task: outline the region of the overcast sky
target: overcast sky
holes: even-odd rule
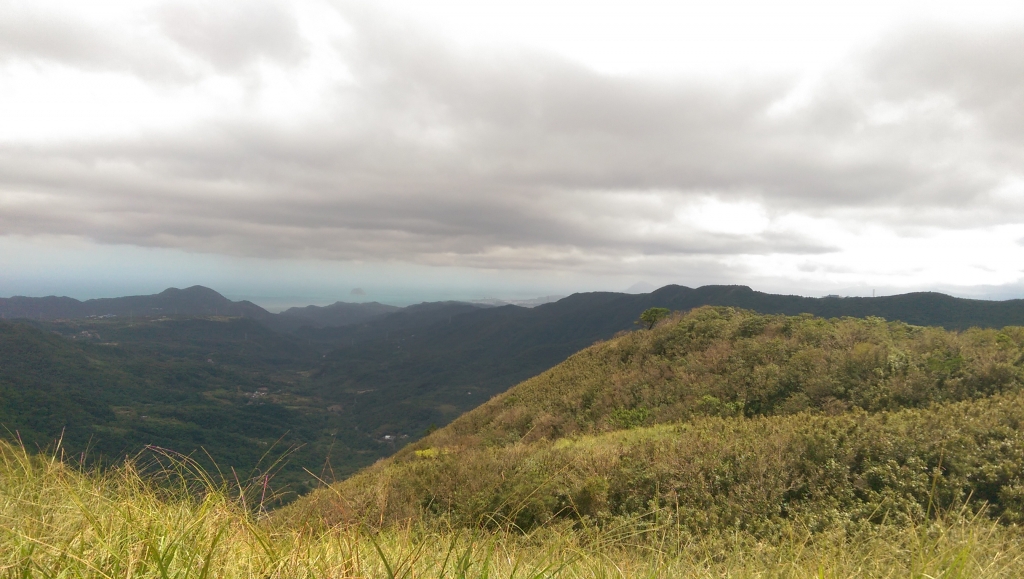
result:
[[[892,293],[924,289],[997,298],[1024,297],[1024,5],[1007,2],[618,2],[385,0],[369,3],[322,0],[174,1],[0,1],[0,295],[69,295],[81,298],[151,292],[198,283],[267,305],[373,299],[395,302],[448,298],[512,297],[623,289],[638,281],[687,284],[742,283],[761,290],[807,295]]]

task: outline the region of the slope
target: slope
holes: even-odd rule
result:
[[[633,328],[640,313],[653,306],[685,311],[708,304],[741,307],[763,313],[795,315],[804,312],[827,317],[872,315],[915,324],[961,329],[972,326],[993,327],[1024,323],[1024,300],[996,302],[955,298],[933,292],[874,298],[808,298],[761,293],[744,286],[707,286],[694,289],[680,286],[666,286],[652,293],[635,295],[605,292],[575,294],[557,302],[530,308],[511,306],[481,309],[466,304],[449,306],[440,316],[413,317],[411,310],[393,314],[364,325],[298,332],[316,343],[335,346],[311,384],[311,393],[347,407],[363,429],[380,435],[419,433],[433,424],[442,425],[519,382],[544,371],[596,341],[610,338],[617,332]]]
[[[945,508],[967,500],[972,508],[1013,519],[1023,513],[1016,489],[1021,488],[1024,408],[1024,329],[1016,327],[951,332],[870,318],[865,320],[761,315],[730,308],[704,307],[669,320],[653,330],[632,332],[580,352],[562,364],[519,385],[388,459],[326,491],[318,492],[281,516],[336,521],[362,517],[370,521],[441,520],[460,525],[496,524],[527,528],[555,519],[607,521],[656,511],[695,531],[734,525],[750,530],[775,528],[780,520],[798,516],[807,524],[829,525],[891,517],[909,520],[927,513],[929,500]]]

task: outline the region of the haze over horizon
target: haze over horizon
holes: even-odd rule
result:
[[[398,305],[438,299],[521,299],[596,290],[622,291],[639,281],[662,285],[744,284],[761,291],[802,295],[882,295],[924,290],[991,299],[1024,298],[1024,5],[1002,2],[718,2],[714,3],[406,0],[110,1],[0,0],[0,295],[115,297],[197,285],[273,307],[342,301],[381,301]]]

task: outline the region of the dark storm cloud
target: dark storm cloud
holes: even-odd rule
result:
[[[111,243],[174,247],[246,255],[398,260],[479,267],[614,267],[628,258],[709,258],[745,254],[826,252],[835,249],[798,231],[767,228],[722,232],[684,217],[706,199],[760,204],[767,220],[794,211],[821,216],[850,215],[901,226],[965,227],[1021,221],[1021,203],[992,192],[1020,174],[1024,128],[1018,106],[1024,80],[1020,30],[970,32],[933,29],[910,31],[823,78],[805,97],[793,96],[796,80],[785,78],[756,78],[732,82],[699,80],[662,81],[600,74],[542,53],[466,53],[365,10],[344,9],[353,31],[334,42],[353,79],[336,83],[311,118],[282,125],[251,114],[139,137],[31,145],[0,143],[0,228],[7,233],[69,233]],[[217,73],[237,71],[265,57],[292,66],[309,54],[294,18],[280,5],[265,3],[250,11],[175,4],[153,12],[167,40],[210,64]],[[96,31],[56,21],[11,24],[23,38],[0,46],[9,59],[31,54],[72,62],[114,62],[119,53]],[[17,27],[38,26],[39,36]]]

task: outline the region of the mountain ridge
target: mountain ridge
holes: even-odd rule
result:
[[[222,315],[236,317],[247,317],[265,321],[271,319],[272,314],[254,303],[244,300],[236,302],[228,299],[214,290],[197,284],[183,289],[168,288],[157,294],[90,299],[83,301],[64,296],[29,297],[21,296],[0,299],[0,315],[5,319],[33,319],[37,320],[78,319],[105,316],[151,316],[174,315],[197,316]]]
[[[566,313],[596,306],[622,306],[630,312],[615,323],[621,326],[634,320],[637,308],[662,307],[683,311],[705,305],[716,305],[746,308],[762,313],[792,315],[807,313],[823,317],[854,317],[877,316],[918,325],[936,325],[951,329],[964,329],[971,326],[990,327],[1024,323],[1024,299],[988,300],[955,297],[938,292],[921,292],[875,297],[831,297],[818,298],[761,292],[744,285],[708,285],[695,288],[671,284],[647,293],[581,292],[530,308],[512,305],[523,310]],[[453,302],[431,302],[401,307],[374,302],[360,303],[337,302],[327,306],[296,307],[274,314],[247,300],[233,301],[207,287],[196,285],[184,289],[170,288],[156,294],[80,300],[64,296],[0,298],[0,318],[45,320],[86,318],[92,316],[222,315],[254,318],[284,331],[293,331],[304,326],[319,328],[354,325],[401,312],[422,311],[453,304],[465,304],[479,309],[509,306],[485,303]]]

